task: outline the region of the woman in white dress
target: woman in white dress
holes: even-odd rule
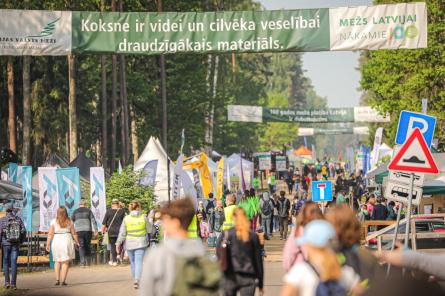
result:
[[[68,272],[70,261],[75,258],[74,242],[79,247],[79,241],[72,222],[69,218],[65,207],[61,206],[57,211],[56,219],[51,222],[48,237],[46,249],[48,251],[52,250],[53,259],[55,263],[56,286],[60,285],[64,286],[68,285],[65,283]]]

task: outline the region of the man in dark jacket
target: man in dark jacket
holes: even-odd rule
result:
[[[377,201],[377,205],[374,206],[374,208],[372,216],[372,220],[386,220],[388,216],[388,211],[387,207],[383,204],[383,200],[382,198],[378,198]]]
[[[7,215],[0,219],[0,237],[3,255],[3,269],[5,280],[5,288],[9,289],[10,288],[16,290],[17,266],[17,261],[19,250],[20,245],[23,241],[26,235],[26,230],[23,221],[15,214],[13,210],[12,205],[7,205],[6,208]],[[11,278],[10,275],[10,270],[11,272]]]
[[[90,250],[91,240],[93,236],[96,237],[98,233],[98,229],[96,221],[92,211],[86,207],[86,200],[82,199],[79,203],[79,207],[73,212],[72,219],[76,233],[77,233],[80,245],[79,250],[80,263],[82,267],[86,267],[87,263],[87,257],[90,256]]]
[[[124,209],[120,208],[119,200],[113,198],[111,208],[107,210],[106,214],[102,223],[103,224],[102,229],[103,233],[108,232],[109,239],[109,243],[111,246],[111,253],[112,257],[110,261],[109,260],[109,265],[113,266],[117,266],[117,260],[116,243],[119,233],[120,227],[124,218],[125,218],[125,213]]]
[[[290,207],[291,205],[289,200],[285,196],[285,191],[280,191],[280,197],[277,203],[277,208],[279,217],[280,225],[280,240],[286,240],[288,231],[288,224]]]

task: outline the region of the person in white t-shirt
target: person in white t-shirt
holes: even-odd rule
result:
[[[284,277],[284,285],[281,292],[282,296],[298,295],[299,296],[313,296],[317,294],[317,289],[327,289],[330,295],[345,295],[353,291],[355,292],[355,288],[358,284],[360,279],[358,275],[349,267],[341,267],[334,251],[329,247],[329,243],[335,238],[336,234],[334,228],[327,222],[323,220],[314,220],[304,227],[304,234],[295,241],[299,245],[304,245],[307,250],[308,256],[307,261],[300,261],[295,264]]]

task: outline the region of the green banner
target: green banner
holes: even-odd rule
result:
[[[150,54],[188,52],[226,52],[230,51],[243,52],[285,51],[324,51],[330,49],[329,24],[329,9],[308,9],[307,10],[275,11],[208,12],[204,13],[189,12],[185,13],[138,13],[134,12],[124,13],[72,12],[73,33],[72,43],[74,51],[114,52],[140,54]]]
[[[263,108],[263,121],[288,122],[312,123],[313,122],[354,122],[354,108],[341,108],[319,109],[309,110],[311,109],[301,110],[284,109],[268,108]]]

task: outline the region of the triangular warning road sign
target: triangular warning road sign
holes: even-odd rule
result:
[[[409,172],[430,173],[435,174],[439,173],[438,168],[430,151],[419,129],[417,127],[405,143],[402,146],[388,166],[389,170]]]

